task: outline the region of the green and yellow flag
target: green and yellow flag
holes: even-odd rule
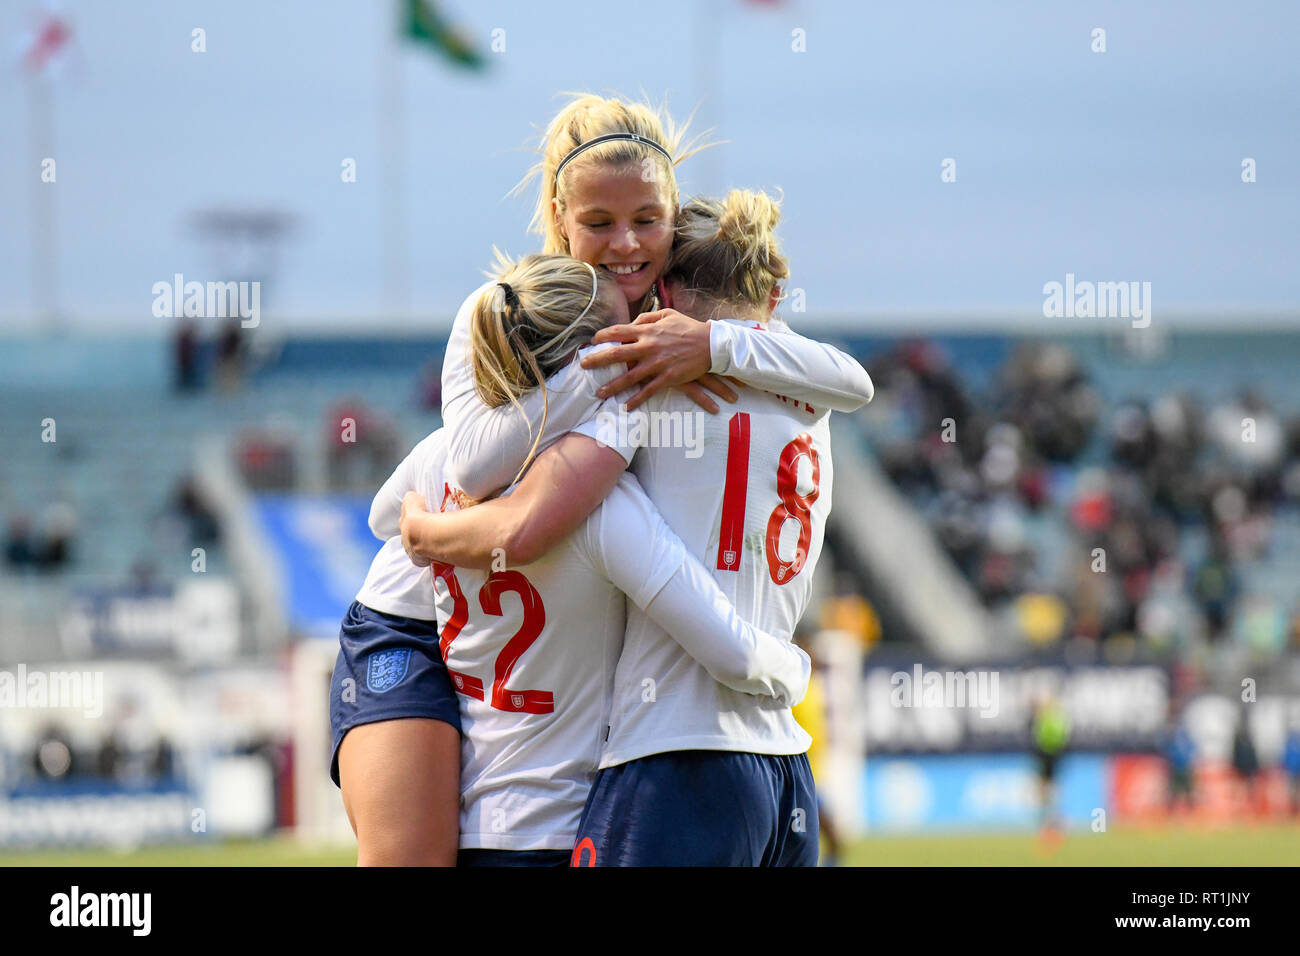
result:
[[[485,64],[483,57],[470,43],[462,32],[451,23],[438,8],[437,0],[402,0],[404,9],[402,24],[402,33],[405,38],[426,43],[459,65],[480,70]]]

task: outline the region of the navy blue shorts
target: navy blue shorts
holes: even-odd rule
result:
[[[331,681],[330,714],[333,743],[330,774],[335,783],[339,785],[338,752],[344,735],[355,726],[398,718],[432,718],[448,723],[460,731],[459,703],[440,652],[436,622],[393,616],[379,612],[353,601],[342,621],[340,633],[340,649]]]
[[[817,866],[818,857],[818,809],[814,782],[806,755],[761,755],[750,753],[694,750],[660,753],[598,771],[580,822],[571,864],[578,866]]]
[[[569,867],[571,854],[568,850],[539,850],[523,851],[477,848],[459,849],[457,861],[457,867]]]

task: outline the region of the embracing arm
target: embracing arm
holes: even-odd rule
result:
[[[461,399],[454,413],[451,403],[444,407],[444,419],[449,422],[448,454],[446,469],[449,479],[474,499],[486,498],[502,490],[514,480],[536,438],[536,428],[543,420],[543,395],[538,389],[520,397],[523,413],[511,403],[489,409],[475,394]],[[573,408],[575,417],[551,407],[539,443],[540,448],[572,428],[591,411]],[[592,397],[591,408],[597,407],[597,400]]]
[[[677,386],[707,373],[729,376],[749,385],[836,411],[853,412],[871,400],[875,389],[868,374],[858,362],[840,350],[789,331],[771,331],[728,322],[700,322],[671,308],[641,315],[632,325],[612,326],[597,333],[595,343],[618,342],[617,347],[583,357],[583,367],[596,368],[618,362],[628,362],[630,370],[604,386],[598,394],[605,397],[641,383],[641,390],[626,404],[631,411],[661,388]]]
[[[508,564],[517,566],[533,563],[578,528],[603,500],[628,465],[626,459],[616,451],[583,434],[569,434],[540,454],[512,494],[458,511],[429,513],[418,493],[409,494],[402,505],[401,532],[405,548],[417,564],[428,564],[432,559],[470,568],[491,569],[495,553],[503,553]]]
[[[685,555],[685,560],[661,591],[642,609],[718,681],[733,690],[750,694],[770,696],[783,705],[794,706],[804,698],[811,675],[811,663],[807,653],[792,643],[775,637],[743,620],[701,563],[691,555]]]
[[[411,487],[406,480],[403,468],[400,464],[398,468],[385,482],[372,501],[368,521],[371,530],[375,537],[385,541],[399,533],[399,526],[403,497]]]
[[[605,396],[596,396],[596,388],[624,371],[616,362],[594,374],[567,367],[547,378],[547,394],[533,388],[519,397],[520,408],[511,403],[489,408],[476,391],[470,360],[469,313],[481,289],[461,306],[449,338],[442,375],[442,415],[447,445],[446,473],[449,481],[479,501],[495,495],[515,480],[541,428],[537,446],[542,449],[592,416]],[[705,389],[733,402],[737,393],[718,377],[705,376],[699,385],[692,383],[682,389],[705,410],[716,414],[718,406]]]
[[[400,534],[400,520],[404,494],[418,488],[422,470],[429,467],[431,461],[439,460],[446,432],[439,428],[419,443],[415,447],[397,467],[377,493],[372,501],[368,519],[368,524],[374,536],[383,541]]]
[[[790,707],[805,695],[812,668],[805,651],[744,621],[701,562],[691,554],[632,476],[627,476],[606,499],[597,520],[588,523],[586,532],[590,549],[607,577],[721,684],[739,692],[770,697]]]
[[[778,332],[723,322],[710,322],[710,344],[714,373],[730,375],[756,388],[841,412],[854,412],[874,397],[874,385],[862,365],[841,350],[790,331]]]

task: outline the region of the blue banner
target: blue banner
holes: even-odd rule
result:
[[[1038,780],[1036,763],[1030,756],[1015,754],[971,755],[867,758],[862,816],[870,830],[973,829],[1028,829],[1039,823]],[[1096,809],[1106,807],[1107,757],[1095,754],[1066,754],[1056,770],[1057,806],[1061,818],[1067,826],[1088,826]]]
[[[263,494],[255,497],[256,512],[268,541],[275,550],[282,570],[290,626],[299,636],[336,637],[342,617],[362,585],[370,564],[382,544],[373,537],[368,525],[370,499],[352,495],[312,496]]]

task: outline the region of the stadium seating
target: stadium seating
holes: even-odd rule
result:
[[[308,446],[320,444],[326,432],[328,410],[343,397],[353,397],[394,423],[408,448],[440,423],[436,414],[418,407],[416,384],[421,367],[440,350],[431,343],[396,342],[366,347],[353,342],[320,342],[286,348],[250,374],[243,388],[228,394],[211,388],[185,394],[172,391],[166,343],[155,339],[128,343],[75,339],[61,342],[0,341],[0,364],[16,373],[1,386],[0,446],[7,450],[0,471],[0,509],[7,535],[8,521],[25,514],[39,534],[47,509],[55,502],[68,504],[78,519],[69,557],[58,569],[42,572],[0,566],[0,653],[20,635],[52,635],[68,595],[85,589],[120,587],[147,573],[150,580],[165,584],[190,574],[192,541],[173,503],[181,482],[193,471],[196,443],[205,436],[231,437],[249,428],[278,426],[300,435]],[[219,542],[206,546],[207,573],[227,574],[226,556]],[[54,443],[41,442],[42,420],[55,419]]]

